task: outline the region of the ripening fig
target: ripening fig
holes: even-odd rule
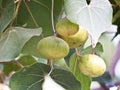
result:
[[[78,63],[80,71],[85,75],[89,76],[90,77],[97,77],[102,75],[102,73],[103,75],[106,70],[106,65],[103,59],[96,55],[92,54],[86,54],[88,55],[81,56],[79,61],[79,65]]]
[[[61,20],[56,24],[56,31],[61,38],[63,39],[69,44],[70,48],[76,48],[83,45],[86,41],[88,37],[88,33],[86,29],[82,27],[81,27],[78,25],[69,21],[67,18],[65,18]]]
[[[44,38],[39,41],[38,45],[38,49],[40,56],[46,59],[59,59],[65,57],[69,52],[69,47],[67,43],[63,40],[60,38],[54,36],[50,36],[45,38]]]

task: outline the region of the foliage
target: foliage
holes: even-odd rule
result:
[[[107,82],[116,83],[112,81],[115,77],[115,76],[111,78],[109,72],[106,72],[102,77],[92,78],[81,73],[78,67],[78,60],[79,56],[92,53],[96,54],[104,59],[105,59],[106,65],[110,66],[111,62],[109,59],[111,59],[113,53],[107,52],[113,48],[113,44],[111,40],[108,42],[108,37],[104,35],[108,32],[116,34],[120,34],[120,1],[118,0],[61,0],[0,0],[0,73],[0,83],[7,82],[8,84],[8,80],[7,81],[1,77],[7,77],[12,76],[8,79],[10,81],[9,86],[12,90],[42,90],[43,84],[45,81],[45,77],[47,74],[58,84],[66,90],[90,90],[90,88],[92,81],[98,81],[102,87],[103,83],[108,88]],[[55,29],[56,24],[64,17],[66,17],[72,22],[87,29],[90,37],[89,38],[85,45],[74,49],[70,49],[69,54],[65,58],[61,58],[53,61],[53,68],[50,62],[45,59],[40,57],[37,47],[38,42],[43,38],[48,36],[57,35]],[[108,76],[110,78],[105,78]]]

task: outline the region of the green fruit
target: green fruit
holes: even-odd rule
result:
[[[63,40],[60,38],[54,36],[51,36],[44,38],[40,40],[38,44],[38,48],[40,56],[46,59],[59,59],[64,57],[68,55],[69,51],[69,47],[67,43]]]
[[[82,27],[80,27],[76,24],[73,23],[68,20],[68,19],[65,18],[61,20],[57,23],[56,28],[56,30],[59,36],[63,39],[69,44],[70,48],[76,48],[84,44],[86,41],[88,37],[88,33],[86,29]]]
[[[79,68],[82,73],[90,77],[97,77],[102,75],[102,73],[103,75],[106,69],[106,65],[103,59],[96,55],[90,54],[82,56],[81,55],[79,62]]]

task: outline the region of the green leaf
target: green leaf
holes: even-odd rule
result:
[[[2,1],[3,0],[0,0],[0,6],[1,8]]]
[[[101,55],[102,52],[103,54],[103,50],[104,51],[101,43],[99,42],[98,42],[95,48],[95,52],[96,54]],[[82,55],[88,54],[92,53],[92,46],[88,46],[87,48],[81,50],[80,53]]]
[[[38,36],[40,35],[42,30],[40,29],[42,28],[30,29],[19,27],[17,27],[13,29],[6,34],[2,36],[2,38],[0,40],[0,62],[4,62],[13,60],[14,59],[20,54],[21,50],[26,42],[32,37],[34,36]]]
[[[90,0],[90,4],[87,4],[86,0],[64,0],[65,2],[65,8],[66,14],[68,19],[75,23],[79,24],[81,26],[85,27],[89,33],[92,37],[95,45],[97,44],[98,40],[102,33],[107,31],[112,32],[110,31],[115,32],[117,31],[117,28],[116,27],[112,25],[112,7],[109,1],[110,0]]]
[[[31,28],[38,27],[42,27],[43,29],[43,34],[44,36],[49,35],[53,34],[52,33],[52,29],[51,18],[51,2],[52,0],[30,0],[30,2],[22,3],[20,8],[19,11],[16,21],[16,25],[27,27]],[[59,16],[61,13],[63,2],[63,0],[54,0],[55,1],[54,4],[54,20],[56,24],[57,20],[58,22]]]
[[[39,57],[37,61],[37,62],[45,64],[47,64],[47,60],[43,58],[41,58]]]
[[[12,72],[18,71],[21,67],[16,63],[12,61],[10,62],[4,62],[3,65],[3,72],[6,74],[4,75],[8,75]]]
[[[116,4],[120,6],[120,0],[115,0]]]
[[[93,81],[97,81],[101,83],[108,84],[109,83],[113,83],[113,80],[109,73],[110,72],[105,72],[102,76],[94,78],[93,77]]]
[[[42,37],[36,36],[33,37],[26,43],[22,49],[21,53],[27,55],[32,55],[38,57],[40,57],[37,47],[37,45],[39,41],[41,38]]]
[[[87,76],[82,74],[79,69],[78,63],[79,61],[77,56],[76,58],[75,52],[70,58],[70,69],[73,74],[74,74],[78,81],[79,80],[81,84],[81,90],[90,90],[91,80],[91,78]]]
[[[10,88],[13,90],[42,90],[42,85],[44,81],[44,77],[48,72],[49,74],[50,69],[51,68],[47,65],[41,63],[37,63],[35,64],[34,64],[28,67],[26,67],[22,69],[13,75],[10,80]],[[61,86],[67,90],[80,90],[80,84],[70,72],[60,69],[54,69],[51,74],[52,75],[50,75],[53,80],[57,83],[61,85]]]
[[[115,15],[114,15],[113,19],[113,23],[117,21],[120,17],[120,11],[119,9]]]
[[[9,24],[12,19],[15,7],[14,0],[3,0],[3,3],[5,3],[4,7],[3,5],[4,9],[2,7],[2,12],[0,12],[1,13],[0,18],[0,32],[3,32],[5,29]]]
[[[36,62],[37,62],[32,56],[26,55],[28,56],[24,56],[20,58],[17,60],[21,65],[26,66],[30,65]]]
[[[4,67],[3,70],[6,75],[8,75],[12,72],[15,72],[22,68],[22,67],[30,65],[36,62],[36,60],[31,56],[22,56],[22,57],[17,60],[18,61],[5,62],[3,63]]]
[[[55,65],[60,67],[66,70],[69,70],[69,68],[67,64],[66,63],[65,59],[63,57],[62,59],[56,60],[54,60],[54,63]]]

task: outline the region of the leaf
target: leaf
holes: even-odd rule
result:
[[[80,24],[78,25],[85,27],[88,31],[91,36],[92,36],[95,46],[98,41],[98,40],[102,33],[107,31],[109,32],[113,31],[111,32],[116,32],[116,27],[112,25],[112,11],[113,13],[112,7],[109,1],[107,0],[90,0],[90,4],[87,4],[86,0],[65,0],[65,8],[66,14],[68,19],[75,23]]]
[[[117,21],[120,17],[120,10],[118,10],[114,16],[113,19],[113,23]]]
[[[43,58],[38,58],[37,62],[45,64],[47,64],[47,60]]]
[[[13,90],[42,90],[42,85],[44,81],[44,75],[45,77],[47,73],[48,74],[50,70],[50,67],[47,65],[41,63],[38,63],[34,64],[28,67],[26,67],[22,69],[13,75],[10,80],[10,88]],[[70,72],[60,69],[54,69],[51,74],[52,75],[50,75],[53,80],[57,83],[59,84],[67,90],[80,90],[80,84]]]
[[[20,27],[16,27],[16,28],[11,30],[11,31],[8,32],[8,34],[4,35],[3,36],[0,40],[0,62],[4,62],[13,60],[14,59],[20,54],[21,50],[26,42],[32,37],[34,36],[38,36],[40,35],[42,30],[40,29],[42,28],[30,29]]]
[[[116,4],[120,6],[120,0],[115,0]]]
[[[100,40],[99,40],[102,45],[104,51],[105,52],[101,53],[101,57],[104,59],[107,66],[107,68],[109,68],[111,63],[111,62],[115,49],[114,43],[111,41],[111,37],[106,34],[103,34],[100,38]]]
[[[4,69],[3,70],[6,75],[9,75],[11,72],[15,72],[19,70],[20,69],[25,66],[28,66],[36,62],[36,60],[31,56],[22,56],[22,57],[17,60],[18,61],[5,62],[3,63],[4,67]],[[21,67],[21,66],[22,66],[22,67]]]
[[[62,86],[58,84],[48,75],[47,74],[44,78],[44,81],[42,86],[42,90],[65,90]]]
[[[52,0],[30,0],[30,2],[26,2],[26,4],[22,3],[20,8],[19,11],[16,21],[16,24],[14,25],[27,27],[29,28],[42,27],[43,31],[43,35],[46,36],[50,35],[52,34],[52,30],[51,17],[51,2]],[[54,19],[55,23],[57,22],[61,13],[63,2],[63,0],[54,0],[55,1],[54,4]]]
[[[3,69],[3,64],[0,64],[0,71],[4,70]]]
[[[103,54],[103,50],[104,51],[101,43],[99,42],[98,42],[95,48],[95,52],[96,54],[101,55],[102,52]],[[88,54],[92,53],[92,46],[91,45],[86,48],[81,50],[80,53],[82,55]]]
[[[97,81],[101,83],[108,84],[109,82],[109,84],[114,82],[113,81],[109,73],[110,72],[105,72],[102,76],[95,78],[93,78],[93,81]]]
[[[2,12],[0,12],[1,13],[0,18],[0,32],[3,32],[5,29],[9,24],[12,19],[15,7],[14,0],[3,0],[3,3],[5,3],[5,5],[4,7],[3,5],[4,9],[2,7]]]
[[[24,56],[20,58],[17,60],[21,65],[26,66],[30,65],[36,62],[37,62],[32,56],[28,55],[27,55],[25,56]]]
[[[4,67],[4,69],[3,70],[6,75],[8,75],[12,72],[15,72],[21,69],[22,67],[30,65],[36,62],[36,60],[31,56],[22,56],[22,57],[17,60],[18,61],[5,62],[3,63]]]
[[[0,0],[0,6],[1,8],[2,1],[3,0]]]
[[[74,74],[78,81],[79,80],[81,83],[81,90],[90,90],[91,80],[91,78],[87,76],[82,74],[79,69],[78,62],[78,57],[76,57],[75,52],[72,56],[71,54],[70,61],[70,69],[73,74]]]
[[[41,38],[42,37],[37,36],[33,36],[35,37],[32,37],[29,41],[25,43],[24,47],[22,49],[21,53],[27,55],[32,55],[36,57],[40,57],[37,47],[37,45],[38,43]]]
[[[54,64],[57,66],[59,66],[59,68],[62,68],[66,70],[69,70],[69,68],[67,64],[66,63],[65,59],[63,57],[62,59],[56,60],[54,60]]]
[[[6,75],[10,75],[11,71],[12,72],[18,71],[21,67],[17,64],[15,62],[11,61],[12,62],[4,62],[3,65],[3,71],[5,74]]]

